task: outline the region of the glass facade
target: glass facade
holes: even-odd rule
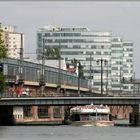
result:
[[[123,44],[123,63],[122,61],[123,68],[122,68],[124,80],[127,81],[131,82],[131,80],[134,76],[133,67],[133,47],[132,49],[133,43],[129,41],[124,41]],[[124,84],[123,86],[125,91],[131,91],[133,88],[133,84]]]
[[[68,63],[75,58],[75,59],[79,60],[84,67],[84,75],[86,79],[89,79],[89,84],[88,82],[89,87],[96,89],[101,90],[101,74],[102,72],[103,86],[103,91],[105,92],[111,90],[115,91],[126,90],[121,82],[121,78],[125,76],[128,80],[133,74],[133,43],[128,41],[124,41],[123,38],[119,37],[113,37],[112,33],[110,32],[100,32],[90,31],[89,29],[80,27],[72,28],[49,27],[47,27],[49,26],[42,28],[40,28],[37,32],[37,58],[41,60],[41,53],[43,49],[43,39],[45,40],[44,47],[46,49],[50,47],[57,47],[60,49],[61,53],[61,57],[63,57],[67,63]],[[132,91],[132,90],[128,84],[127,85],[127,89],[128,91]],[[102,65],[101,64],[101,60],[103,60]]]

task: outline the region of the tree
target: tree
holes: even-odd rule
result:
[[[0,59],[8,57],[7,56],[7,49],[4,44],[4,40],[3,42],[2,37],[3,30],[1,28],[1,23],[0,25]],[[6,78],[3,74],[3,71],[0,71],[0,92],[1,94],[5,91],[6,87]]]
[[[1,27],[1,23],[0,25],[0,59],[8,57],[7,56],[7,49],[4,44],[4,42],[2,38],[3,29],[2,31]]]
[[[79,78],[80,78],[84,79],[85,77],[84,76],[83,67],[80,61],[74,58],[75,59],[71,60],[71,64],[72,64],[76,67],[78,63],[79,65]]]
[[[2,74],[4,73],[0,72],[0,94],[4,93],[4,92],[6,88],[6,77]]]
[[[60,56],[59,48],[53,47],[52,48],[50,47],[48,48],[47,49],[45,53],[45,57],[46,55],[47,59],[58,59]]]

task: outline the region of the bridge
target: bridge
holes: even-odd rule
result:
[[[140,114],[139,109],[140,101],[140,97],[32,97],[24,98],[18,97],[20,98],[1,98],[0,101],[0,112],[2,116],[0,117],[0,121],[4,121],[5,119],[5,117],[11,118],[12,118],[12,116],[13,108],[19,106],[23,107],[30,106],[68,106],[84,105],[93,104],[100,105],[102,104],[112,106],[131,106],[133,110],[129,118],[131,124],[137,126],[139,126],[140,124]],[[7,114],[12,114],[8,117]],[[6,119],[7,121],[10,119]]]
[[[88,80],[84,79],[80,79],[76,74],[73,74],[67,71],[60,69],[44,65],[44,78],[45,86],[44,93],[47,93],[47,91],[53,91],[57,93],[58,93],[58,87],[62,88],[61,89],[60,93],[66,93],[71,94],[71,92],[76,95],[78,90],[82,91],[80,92],[82,93],[86,93],[89,91],[88,84]],[[24,85],[22,88],[24,89],[29,88],[35,93],[41,93],[40,88],[41,88],[40,84],[41,72],[41,67],[42,65],[38,63],[26,61],[23,61],[23,77]],[[20,60],[12,58],[8,58],[6,59],[0,59],[0,63],[2,66],[2,70],[7,80],[8,88],[12,89],[12,90],[17,88],[19,86],[19,82],[18,82],[20,78],[19,68]],[[79,89],[78,87],[79,85]]]
[[[101,93],[102,92],[98,90],[93,88],[89,90],[88,80],[86,79],[81,79],[75,74],[70,73],[64,70],[60,70],[60,69],[47,66],[44,66],[44,78],[45,86],[44,93],[48,93],[50,91],[54,91],[52,92],[58,93],[58,89],[60,89],[59,95],[60,94],[64,93],[65,95],[69,95],[74,96],[78,94],[78,90],[80,90],[80,94],[82,95],[84,94],[87,96],[102,96]],[[22,87],[25,91],[26,88],[28,88],[32,90],[32,93],[37,94],[41,93],[40,79],[41,73],[41,67],[42,65],[38,63],[26,61],[23,61],[23,74],[24,86]],[[11,58],[6,58],[8,59],[0,59],[0,63],[2,67],[3,71],[3,73],[7,79],[8,88],[13,91],[19,86],[18,83],[19,85],[18,81],[20,76],[19,69],[20,60]],[[136,90],[132,93],[130,93],[122,91],[115,92],[109,91],[107,91],[108,95],[118,96],[123,95],[127,96],[129,94],[136,95],[134,96],[139,96],[139,90],[138,91],[138,95]],[[140,83],[140,81],[135,81],[133,85],[139,89],[139,87]],[[106,94],[104,90],[103,94]]]
[[[1,98],[0,101],[0,106],[17,106],[34,105],[42,105],[63,106],[81,105],[93,104],[100,105],[102,104],[107,105],[113,105],[120,106],[118,105],[132,106],[139,105],[140,103],[140,97],[33,97],[23,98],[19,97],[21,98]]]

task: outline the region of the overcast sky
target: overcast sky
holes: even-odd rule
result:
[[[117,2],[110,1],[106,2],[100,1],[101,2],[93,1],[85,2],[81,1],[77,2],[71,1],[66,2],[62,1],[47,2],[37,2],[33,1],[28,2],[24,1],[20,2],[14,1],[16,2],[6,2],[2,1],[4,2],[0,2],[0,23],[8,25],[16,25],[19,32],[23,32],[25,35],[25,52],[36,52],[36,33],[37,29],[46,25],[54,25],[70,27],[76,26],[80,26],[87,27],[92,30],[97,31],[110,31],[116,36],[122,36],[124,39],[133,41],[134,45],[134,69],[137,78],[140,78],[140,65],[139,61],[140,55],[140,2],[125,2],[127,1],[121,2],[117,1]]]

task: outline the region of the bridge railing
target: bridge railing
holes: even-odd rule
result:
[[[48,88],[42,95],[40,91],[36,92],[35,90],[31,90],[31,92],[26,93],[25,90],[24,88],[20,94],[18,94],[16,90],[11,92],[12,91],[6,91],[5,93],[1,94],[0,93],[0,97],[4,98],[7,97],[5,98],[10,98],[14,97],[12,98],[20,97],[18,98],[23,97],[63,97],[61,96],[66,97],[68,96],[72,97],[76,97],[78,96],[77,92],[73,93],[72,91],[72,93],[68,92],[62,93],[58,93],[57,91],[53,91],[52,89],[49,90]],[[129,93],[129,95],[127,92],[117,93],[114,94],[113,92],[108,92],[106,95],[106,92],[103,92],[102,96],[100,92],[101,91],[91,90],[93,91],[85,92],[81,92],[80,96],[83,97],[96,97],[100,96],[99,97],[103,96],[103,97],[107,96],[116,97],[140,97],[140,94]]]
[[[59,69],[58,68],[48,67],[50,66],[45,66],[45,72],[44,76],[46,83],[59,84],[74,86],[78,86],[78,76],[76,74],[72,74],[64,70],[59,71]],[[3,64],[3,71],[4,75],[6,75],[8,80],[6,81],[14,81],[16,82],[18,78],[19,68],[19,66],[20,60],[11,58],[6,58],[8,59],[1,59],[0,62],[1,63]],[[23,64],[23,76],[25,81],[39,82],[41,70],[41,64],[37,63],[30,62],[28,61],[24,61]],[[88,88],[88,80],[84,79],[80,79],[80,87]],[[59,79],[59,74],[61,75],[61,79]]]

